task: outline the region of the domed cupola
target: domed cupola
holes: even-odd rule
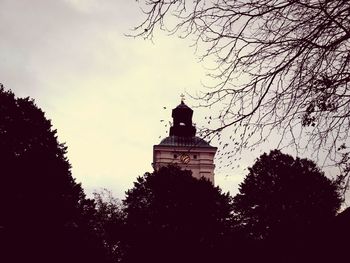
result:
[[[173,125],[170,129],[170,136],[188,137],[192,137],[195,136],[196,132],[196,128],[193,126],[192,122],[193,110],[186,105],[182,100],[180,105],[179,105],[174,109],[172,111]]]

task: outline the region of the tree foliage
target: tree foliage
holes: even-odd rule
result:
[[[209,135],[216,135],[226,128],[235,126],[240,137],[233,145],[236,151],[246,147],[252,147],[266,140],[274,129],[280,129],[280,146],[294,146],[297,151],[310,150],[323,159],[319,152],[326,151],[325,160],[344,165],[345,171],[349,170],[349,154],[347,150],[348,144],[350,120],[350,86],[350,2],[345,0],[298,0],[294,1],[286,0],[173,0],[142,0],[142,6],[146,17],[143,23],[136,28],[136,35],[151,39],[157,27],[179,35],[184,38],[191,37],[202,59],[213,59],[217,65],[211,75],[217,83],[198,96],[201,106],[219,107],[220,111],[217,116],[212,116],[213,120],[218,119],[217,125],[207,131]]]
[[[256,239],[279,238],[284,237],[288,239],[293,239],[293,237],[303,238],[306,231],[315,226],[328,221],[334,217],[340,206],[341,200],[338,190],[338,185],[326,177],[312,161],[305,159],[295,158],[284,154],[277,150],[273,150],[268,154],[263,154],[249,170],[248,174],[244,180],[240,185],[239,192],[234,198],[234,210],[242,226],[245,230],[247,234]]]
[[[0,233],[1,261],[6,262],[76,262],[80,261],[89,262],[106,262],[102,244],[92,230],[90,222],[93,218],[95,211],[93,200],[86,199],[80,184],[76,183],[71,174],[70,165],[66,157],[66,146],[58,142],[56,132],[42,110],[37,107],[31,98],[16,98],[12,91],[6,91],[1,85],[0,90],[0,203],[1,210],[0,217]]]
[[[44,113],[35,105],[33,100],[26,98],[16,98],[12,92],[6,91],[1,86],[0,93],[0,148],[1,170],[1,183],[0,200],[2,209],[1,224],[5,226],[21,225],[24,220],[32,225],[61,224],[77,216],[77,209],[84,198],[84,194],[80,185],[75,182],[70,171],[70,165],[66,157],[66,146],[57,142],[56,130],[52,129],[51,122],[45,118]]]
[[[113,262],[119,262],[123,256],[123,252],[121,242],[125,234],[125,215],[121,201],[113,196],[111,192],[104,188],[102,191],[94,193],[94,199],[96,206],[96,210],[94,222],[94,228],[97,234],[103,242],[105,248],[108,253],[109,258],[113,259]]]
[[[127,191],[124,202],[126,215],[127,236],[125,242],[126,262],[165,262],[209,262],[214,256],[218,259],[221,253],[214,253],[214,250],[219,248],[223,241],[224,236],[228,234],[231,221],[231,200],[228,194],[223,194],[219,188],[214,186],[208,181],[203,179],[199,180],[192,177],[190,171],[183,171],[176,167],[164,167],[152,173],[147,173],[142,177],[138,177],[133,188]]]

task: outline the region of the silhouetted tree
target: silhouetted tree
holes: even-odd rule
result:
[[[249,170],[249,173],[239,187],[239,192],[234,198],[234,208],[242,223],[248,230],[250,235],[258,239],[265,238],[277,231],[281,230],[294,232],[300,227],[308,227],[313,223],[325,219],[329,219],[334,217],[341,204],[341,199],[338,192],[338,188],[336,184],[325,176],[323,172],[310,160],[297,158],[284,154],[277,150],[273,150],[268,154],[263,154]]]
[[[122,259],[123,251],[121,245],[121,241],[125,233],[125,225],[124,227],[125,219],[125,215],[121,201],[113,196],[111,192],[104,188],[102,191],[94,193],[94,199],[96,206],[95,223],[95,227],[96,232],[100,238],[103,242],[105,247],[108,252],[110,258],[117,262]]]
[[[329,257],[329,261],[338,262],[345,262],[349,260],[349,256],[347,252],[348,248],[350,233],[350,209],[349,207],[338,215],[332,223],[330,227],[330,235],[323,239],[323,243],[325,247],[324,251],[328,251]],[[326,246],[331,244],[331,251],[329,254],[329,247]],[[332,253],[337,252],[339,253]]]
[[[0,90],[0,230],[0,245],[2,252],[0,256],[6,258],[5,262],[75,262],[79,261],[90,262],[103,262],[103,247],[90,227],[90,221],[95,212],[93,201],[86,199],[80,184],[76,183],[71,174],[70,165],[66,157],[66,146],[58,142],[56,132],[52,127],[50,120],[46,119],[43,111],[37,107],[31,98],[16,98],[12,91],[6,91],[1,85]]]
[[[297,149],[306,148],[312,150],[317,154],[319,149],[327,150],[328,161],[345,164],[345,171],[350,171],[348,143],[350,122],[349,115],[350,105],[349,101],[350,65],[349,53],[350,45],[350,1],[340,0],[281,0],[277,1],[269,0],[192,0],[144,0],[140,1],[145,17],[144,22],[136,28],[136,35],[146,38],[151,38],[158,27],[171,33],[177,33],[183,38],[191,38],[203,61],[213,60],[216,65],[210,75],[214,78],[214,84],[199,95],[200,105],[218,107],[217,115],[211,116],[211,122],[215,123],[212,129],[207,131],[213,135],[230,126],[241,138],[231,144],[238,151],[246,147],[255,147],[256,143],[264,142],[271,134],[271,130],[280,129],[280,140],[286,145],[293,144]]]
[[[270,256],[284,256],[287,263],[287,258],[293,256],[285,251],[293,251],[295,257],[305,255],[305,249],[310,248],[312,236],[316,230],[325,231],[321,226],[326,226],[334,217],[340,206],[342,200],[339,195],[337,184],[324,176],[323,172],[311,160],[296,158],[282,153],[275,149],[268,154],[263,154],[249,170],[248,174],[240,185],[239,192],[234,198],[233,204],[236,215],[244,232],[252,238],[274,243],[274,247],[269,250]]]
[[[348,251],[350,231],[350,208],[347,208],[336,216],[325,229],[321,231],[323,234],[319,235],[317,240],[315,240],[319,246],[317,253],[320,255],[318,262],[324,263],[329,262],[347,262],[349,259]]]
[[[184,171],[177,167],[162,167],[153,173],[147,173],[142,177],[138,177],[133,188],[127,191],[124,202],[126,215],[127,234],[125,238],[125,262],[212,262],[221,258],[223,249],[220,245],[224,244],[223,240],[229,232],[231,221],[231,197],[227,194],[223,194],[219,188],[214,186],[208,181],[204,179],[198,180],[192,177],[190,171]]]

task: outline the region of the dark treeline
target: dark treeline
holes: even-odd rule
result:
[[[249,170],[239,189],[239,193],[234,198],[204,179],[198,180],[192,177],[190,171],[184,171],[172,166],[166,167],[139,177],[121,203],[107,191],[96,193],[94,199],[87,199],[80,184],[76,183],[72,176],[64,144],[60,144],[50,122],[30,98],[16,98],[13,93],[0,88],[0,262],[97,262],[101,263],[118,262],[126,263],[143,262],[328,262],[346,261],[347,255],[346,250],[350,233],[350,209],[338,213],[342,202],[338,182],[328,179],[320,169],[310,160],[291,157],[276,150],[263,154]]]

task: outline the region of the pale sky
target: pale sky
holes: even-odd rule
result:
[[[161,33],[156,36],[153,42],[125,37],[142,19],[142,14],[136,2],[129,0],[0,0],[0,81],[19,97],[30,96],[52,121],[54,128],[58,130],[59,141],[68,144],[68,157],[72,165],[72,173],[88,194],[101,188],[111,189],[118,198],[123,198],[125,191],[131,187],[137,176],[153,170],[151,166],[153,145],[159,143],[169,129],[163,125],[171,121],[171,109],[179,105],[181,93],[199,90],[206,73],[205,68],[198,60],[190,43]],[[216,171],[216,181],[225,191],[236,192],[238,183],[242,181],[242,168],[238,168],[235,175],[226,176],[228,171]],[[194,122],[204,125],[204,109],[194,109]],[[185,102],[191,107],[191,101],[188,97]]]
[[[206,66],[200,63],[189,41],[179,39],[161,32],[156,34],[153,42],[126,37],[142,19],[142,14],[136,1],[130,0],[0,0],[0,82],[20,97],[31,96],[52,122],[53,126],[58,132],[59,141],[66,143],[73,176],[83,187],[89,196],[93,191],[103,188],[111,190],[116,197],[123,198],[125,191],[131,188],[136,177],[152,170],[151,166],[153,145],[158,143],[165,137],[169,127],[163,126],[171,120],[171,110],[180,103],[180,94],[187,92],[192,94],[202,89],[202,82],[205,82]],[[215,170],[215,182],[224,190],[235,194],[245,174],[247,166],[251,166],[263,151],[268,151],[274,147],[268,145],[254,153],[246,154],[232,166]],[[194,111],[194,122],[199,126],[205,126],[205,117],[209,111],[205,109],[197,107]],[[186,102],[190,107],[196,103],[187,97]]]

